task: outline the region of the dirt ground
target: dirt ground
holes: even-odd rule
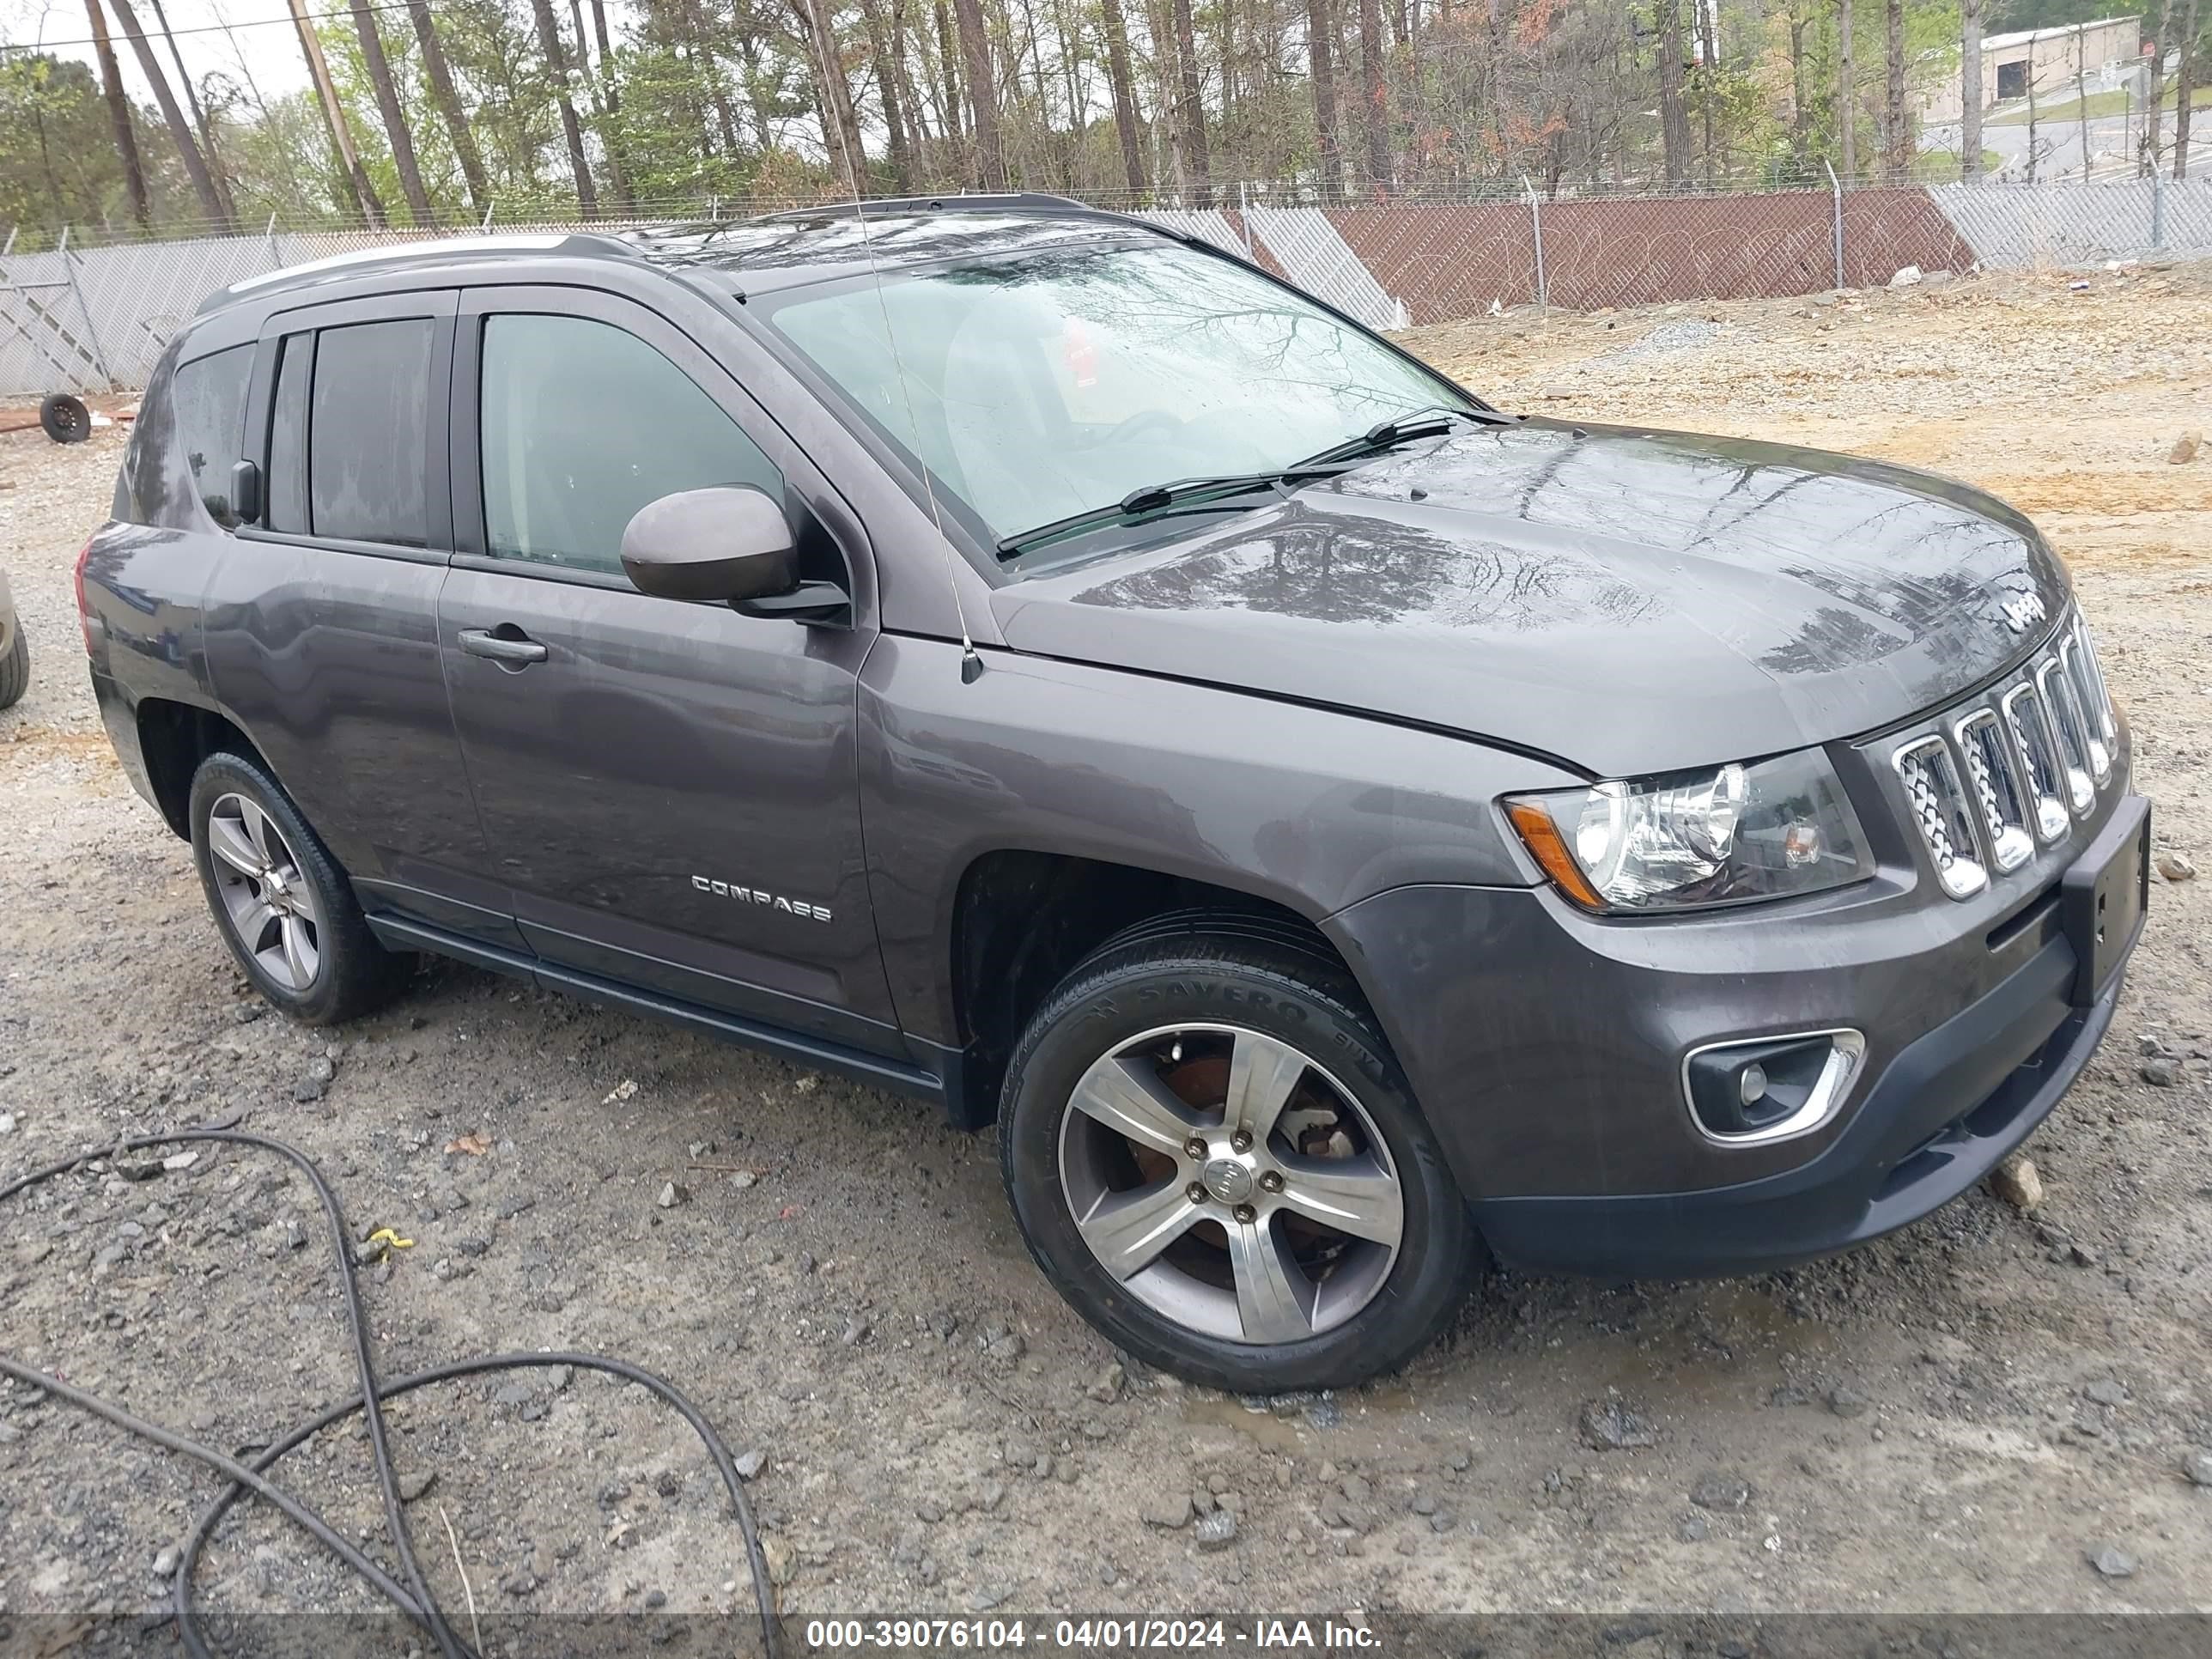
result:
[[[2212,876],[2158,884],[2148,937],[2105,1049],[2031,1146],[2047,1195],[2032,1215],[1980,1190],[1923,1224],[1838,1261],[1741,1283],[1611,1285],[1491,1277],[1445,1344],[1389,1382],[1336,1397],[1248,1401],[1127,1370],[1033,1272],[1010,1224],[988,1140],[952,1133],[914,1104],[471,970],[435,966],[390,1011],[334,1034],[297,1029],[250,1000],[216,937],[186,857],[116,769],[88,697],[70,590],[70,562],[105,508],[122,430],[72,449],[0,438],[0,547],[33,641],[33,689],[0,723],[0,1175],[127,1133],[231,1111],[317,1156],[360,1232],[388,1224],[415,1243],[364,1279],[386,1371],[523,1346],[593,1347],[674,1378],[762,1465],[752,1484],[791,1610],[1843,1609],[1935,1615],[2006,1609],[2184,1610],[2212,1602],[2212,1493],[2185,1472],[2212,1444],[2212,1007],[2204,949]],[[1893,293],[1546,319],[1521,315],[1420,331],[1412,343],[1504,406],[1799,440],[1919,464],[1994,488],[2035,515],[2072,566],[2137,739],[2138,785],[2155,799],[2160,850],[2212,865],[2212,449],[2170,461],[2185,434],[2212,428],[2212,270],[1975,279]],[[88,1174],[0,1207],[0,1346],[218,1445],[252,1445],[351,1388],[336,1299],[304,1184],[270,1162],[223,1150],[144,1185]],[[429,1390],[394,1408],[402,1470],[435,1480],[410,1510],[447,1605],[464,1602],[443,1516],[479,1601],[511,1608],[711,1610],[747,1606],[738,1545],[686,1430],[629,1389],[558,1376]],[[10,1613],[136,1612],[156,1596],[152,1563],[213,1488],[211,1480],[53,1402],[0,1387],[0,1603]],[[225,1615],[370,1605],[313,1544],[248,1504],[208,1557],[204,1600]],[[284,1465],[287,1480],[350,1533],[378,1524],[364,1443],[337,1431]],[[1656,1443],[1601,1452],[1577,1433],[1583,1406],[1618,1393]],[[1200,1548],[1183,1494],[1237,1516],[1227,1547]],[[2180,1058],[2178,1082],[2154,1088],[2140,1073],[2153,1044]]]

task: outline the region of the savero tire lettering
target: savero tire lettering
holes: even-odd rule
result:
[[[830,908],[775,894],[764,890],[696,875],[690,878],[696,890],[741,902],[755,904],[799,918],[828,923],[833,919]]]

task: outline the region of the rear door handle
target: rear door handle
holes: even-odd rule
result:
[[[519,629],[510,636],[487,629],[463,629],[458,636],[463,652],[506,664],[523,665],[546,660],[549,653],[547,647],[521,635]]]

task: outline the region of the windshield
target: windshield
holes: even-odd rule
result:
[[[1229,261],[1179,245],[1074,250],[915,271],[886,271],[880,297],[870,278],[761,296],[755,307],[870,417],[966,506],[995,540],[1119,501],[1138,489],[1195,476],[1238,475],[1285,467],[1394,416],[1438,405],[1468,406],[1455,388],[1288,289]],[[896,360],[885,343],[886,313],[896,343]]]

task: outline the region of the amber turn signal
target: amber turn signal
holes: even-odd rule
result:
[[[1516,799],[1504,804],[1508,817],[1536,861],[1555,884],[1575,903],[1590,911],[1602,911],[1604,904],[1566,846],[1548,811],[1539,802]]]

